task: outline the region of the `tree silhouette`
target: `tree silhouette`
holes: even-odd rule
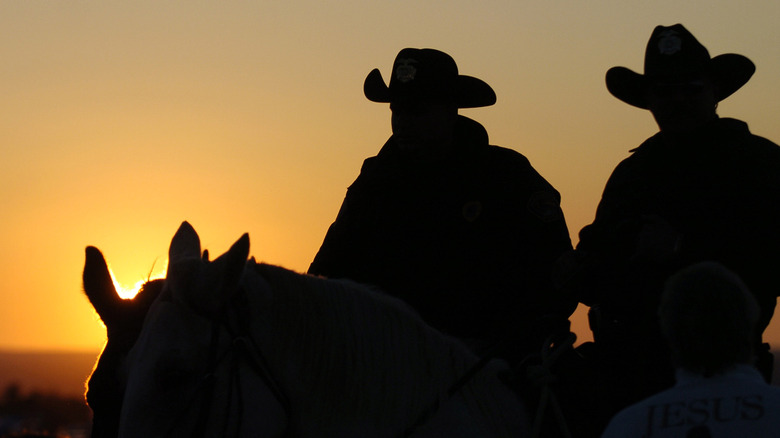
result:
[[[83,399],[76,397],[64,397],[56,394],[44,393],[36,391],[25,393],[19,383],[14,382],[4,388],[0,397],[0,437],[16,437],[59,436],[63,435],[72,436],[88,436],[90,423],[90,411]]]

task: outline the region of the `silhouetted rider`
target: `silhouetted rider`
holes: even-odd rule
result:
[[[593,223],[582,229],[576,251],[561,259],[559,279],[583,302],[591,307],[591,324],[598,353],[606,355],[605,364],[623,403],[634,401],[673,383],[673,374],[666,345],[656,322],[656,311],[664,281],[678,269],[703,260],[716,260],[740,275],[754,293],[761,311],[753,338],[759,368],[769,379],[772,359],[760,336],[771,319],[780,287],[780,278],[777,274],[780,256],[780,147],[751,133],[744,122],[717,116],[717,104],[744,85],[754,73],[754,64],[744,56],[729,53],[711,58],[707,50],[680,23],[669,27],[656,26],[646,48],[644,75],[620,66],[606,72],[607,89],[617,98],[633,106],[651,111],[661,131],[644,142],[616,167],[607,183]]]
[[[458,109],[492,105],[497,98],[489,85],[478,79],[460,74],[452,57],[438,50],[406,48],[397,55],[388,87],[377,68],[368,75],[363,88],[370,101],[390,103],[393,134],[376,156],[366,159],[358,177],[348,190],[342,206],[310,268],[309,273],[372,284],[410,304],[432,326],[466,341],[479,354],[487,354],[498,341],[508,341],[498,354],[516,362],[526,351],[539,349],[542,338],[553,332],[568,333],[568,319],[577,303],[556,292],[551,283],[551,264],[571,246],[557,191],[535,171],[527,159],[514,150],[489,145],[487,131],[474,120],[458,115]]]

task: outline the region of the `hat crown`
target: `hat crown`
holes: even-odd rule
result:
[[[458,78],[458,69],[454,59],[445,53],[434,49],[420,49],[408,48],[400,51],[394,62],[389,85],[390,92],[394,100],[408,98],[428,98],[441,101],[450,101],[455,98]]]
[[[672,26],[657,26],[654,30],[648,43],[645,56],[645,74],[649,79],[664,80],[687,79],[693,77],[697,77],[708,74],[711,58],[707,49],[681,24],[676,24]]]

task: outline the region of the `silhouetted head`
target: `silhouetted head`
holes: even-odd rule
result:
[[[149,308],[163,288],[164,280],[153,280],[145,284],[133,299],[122,299],[116,291],[103,255],[97,248],[90,247],[86,248],[86,259],[83,277],[83,284],[85,293],[106,327],[107,341],[87,384],[87,402],[93,413],[92,438],[116,437],[118,433],[119,419],[125,390],[123,374],[127,354],[137,340]]]
[[[668,341],[677,365],[687,370],[707,376],[723,372],[738,364],[752,363],[752,344],[759,313],[757,302],[747,287],[737,275],[717,262],[702,262],[683,269],[669,279],[664,291],[659,309],[660,325]]]
[[[646,47],[644,74],[640,74],[624,67],[612,67],[606,74],[607,89],[617,98],[633,106],[650,110],[662,131],[672,133],[690,131],[717,117],[716,112],[717,103],[731,95],[746,83],[755,71],[755,65],[746,57],[736,54],[724,54],[711,58],[706,48],[681,24],[670,26],[656,26]]]
[[[496,103],[496,95],[490,86],[482,80],[470,76],[460,75],[455,61],[446,53],[433,49],[406,48],[401,50],[394,61],[390,83],[386,85],[379,70],[375,69],[370,72],[364,83],[364,93],[368,99],[375,102],[390,103],[392,114],[392,125],[394,138],[402,148],[414,148],[418,146],[429,148],[445,147],[451,143],[458,109],[488,106]]]

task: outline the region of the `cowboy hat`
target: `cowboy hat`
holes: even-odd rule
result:
[[[364,83],[364,94],[372,102],[389,103],[407,99],[430,98],[441,101],[454,103],[459,108],[468,108],[488,106],[496,103],[496,95],[492,88],[482,80],[469,76],[459,75],[456,63],[448,54],[434,49],[423,49],[405,48],[399,52],[395,59],[389,86],[385,84],[379,69],[374,69],[369,73]]]
[[[648,110],[647,93],[652,85],[659,82],[681,82],[693,79],[709,78],[715,86],[716,99],[720,101],[728,97],[746,83],[755,71],[755,65],[747,57],[736,54],[724,54],[711,58],[706,48],[680,23],[669,27],[658,26],[654,29],[647,46],[645,57],[644,75],[637,73],[625,67],[613,67],[606,72],[606,84],[609,92],[619,99],[631,105]]]

